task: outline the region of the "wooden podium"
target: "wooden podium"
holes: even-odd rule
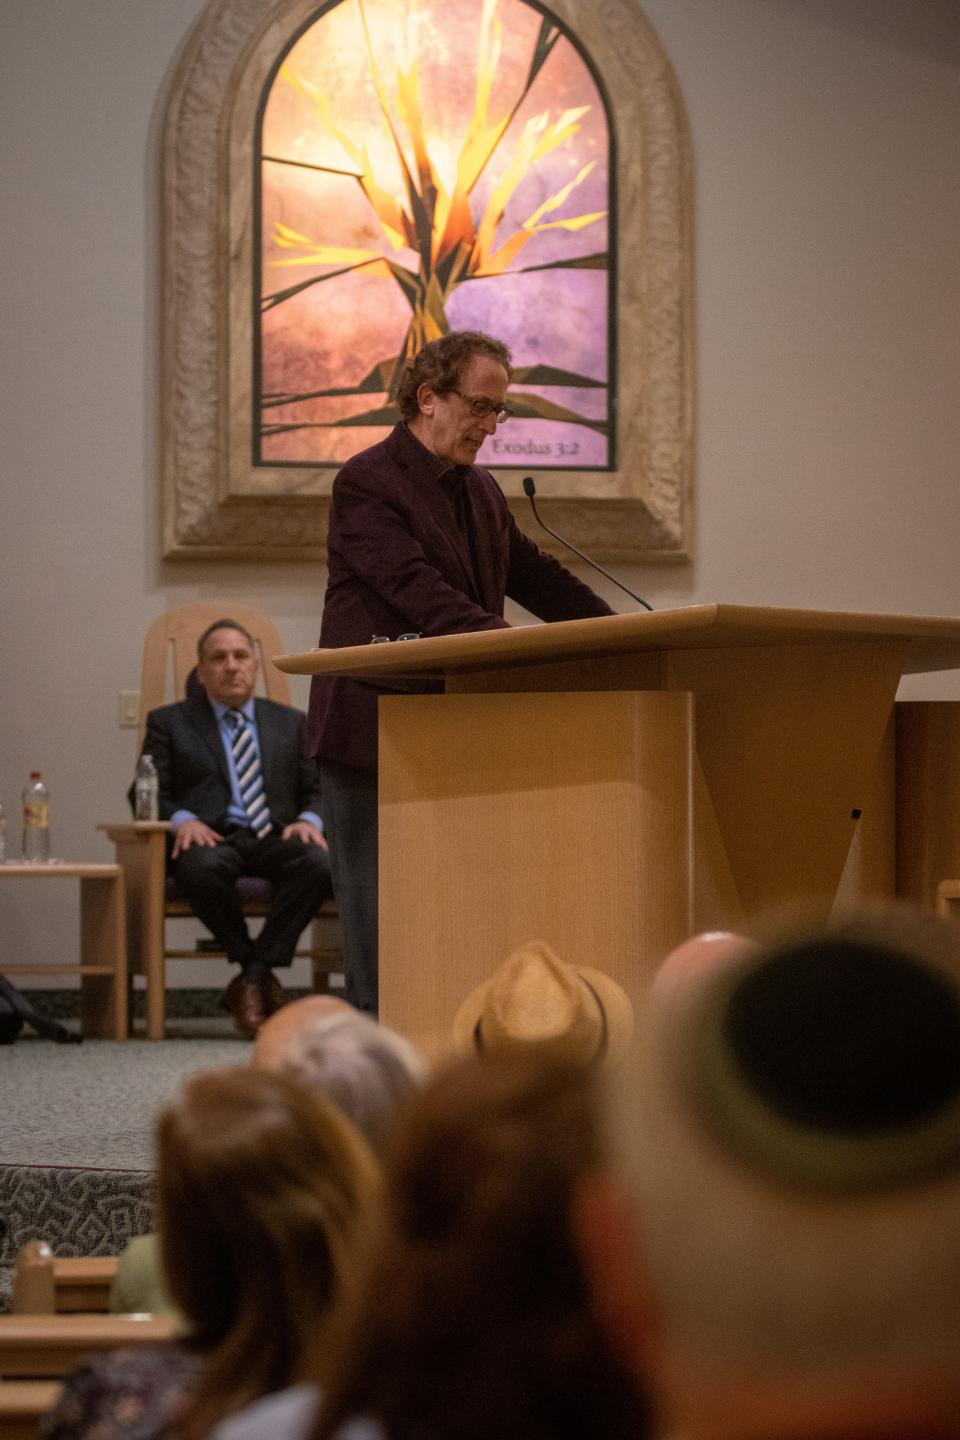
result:
[[[380,1012],[384,1022],[422,1041],[447,1034],[459,1001],[525,939],[542,938],[570,962],[596,965],[629,987],[648,975],[670,947],[695,929],[736,926],[758,911],[790,901],[832,905],[858,821],[868,811],[873,773],[902,673],[960,667],[960,620],[711,605],[275,657],[287,673],[434,678],[445,682],[443,695],[383,697],[380,702]]]

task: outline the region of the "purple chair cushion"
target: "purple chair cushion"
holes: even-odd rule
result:
[[[270,882],[260,877],[244,876],[237,881],[237,890],[242,905],[268,905],[274,897],[274,889]],[[175,878],[168,876],[166,880],[165,898],[168,903],[173,901],[186,903],[186,898],[178,887]]]

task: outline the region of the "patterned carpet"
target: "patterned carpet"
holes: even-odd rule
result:
[[[39,1166],[0,1166],[0,1311],[8,1309],[13,1263],[21,1247],[32,1239],[45,1239],[59,1256],[113,1255],[120,1253],[132,1237],[149,1231],[153,1225],[153,1177],[150,1171],[101,1171]]]

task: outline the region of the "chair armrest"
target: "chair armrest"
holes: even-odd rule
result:
[[[117,1271],[117,1258],[113,1256],[98,1256],[74,1258],[55,1257],[47,1243],[42,1241],[30,1241],[23,1246],[17,1256],[14,1269],[13,1294],[13,1314],[108,1311],[110,1288]]]
[[[54,1257],[51,1247],[46,1242],[37,1240],[29,1242],[22,1247],[15,1260],[13,1278],[12,1309],[14,1313],[30,1313],[51,1314],[56,1311],[54,1272]]]
[[[128,821],[117,823],[102,823],[97,826],[114,844],[116,861],[123,869],[126,904],[128,952],[131,972],[153,976],[159,986],[162,976],[163,932],[166,868],[166,841],[171,828],[169,822]]]

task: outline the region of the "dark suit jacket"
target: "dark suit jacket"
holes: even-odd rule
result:
[[[159,819],[167,820],[179,809],[187,809],[222,834],[231,798],[229,772],[215,713],[206,697],[169,704],[148,713],[143,750],[152,755],[159,777]],[[304,717],[300,710],[258,697],[254,704],[267,804],[277,831],[293,821],[304,809],[320,813],[319,779],[314,761],[303,754]]]
[[[406,630],[435,635],[508,627],[502,615],[506,595],[544,620],[554,621],[612,614],[611,607],[520,531],[492,474],[479,467],[461,467],[446,474],[404,425],[398,425],[387,439],[352,458],[339,473],[333,485],[328,542],[328,579],[319,644],[324,648],[368,643],[374,633],[395,638]],[[366,770],[376,770],[378,695],[392,691],[426,693],[441,687],[414,681],[388,685],[316,676],[312,684],[307,730],[307,753]],[[451,498],[453,484],[462,484],[471,545],[458,525]]]

